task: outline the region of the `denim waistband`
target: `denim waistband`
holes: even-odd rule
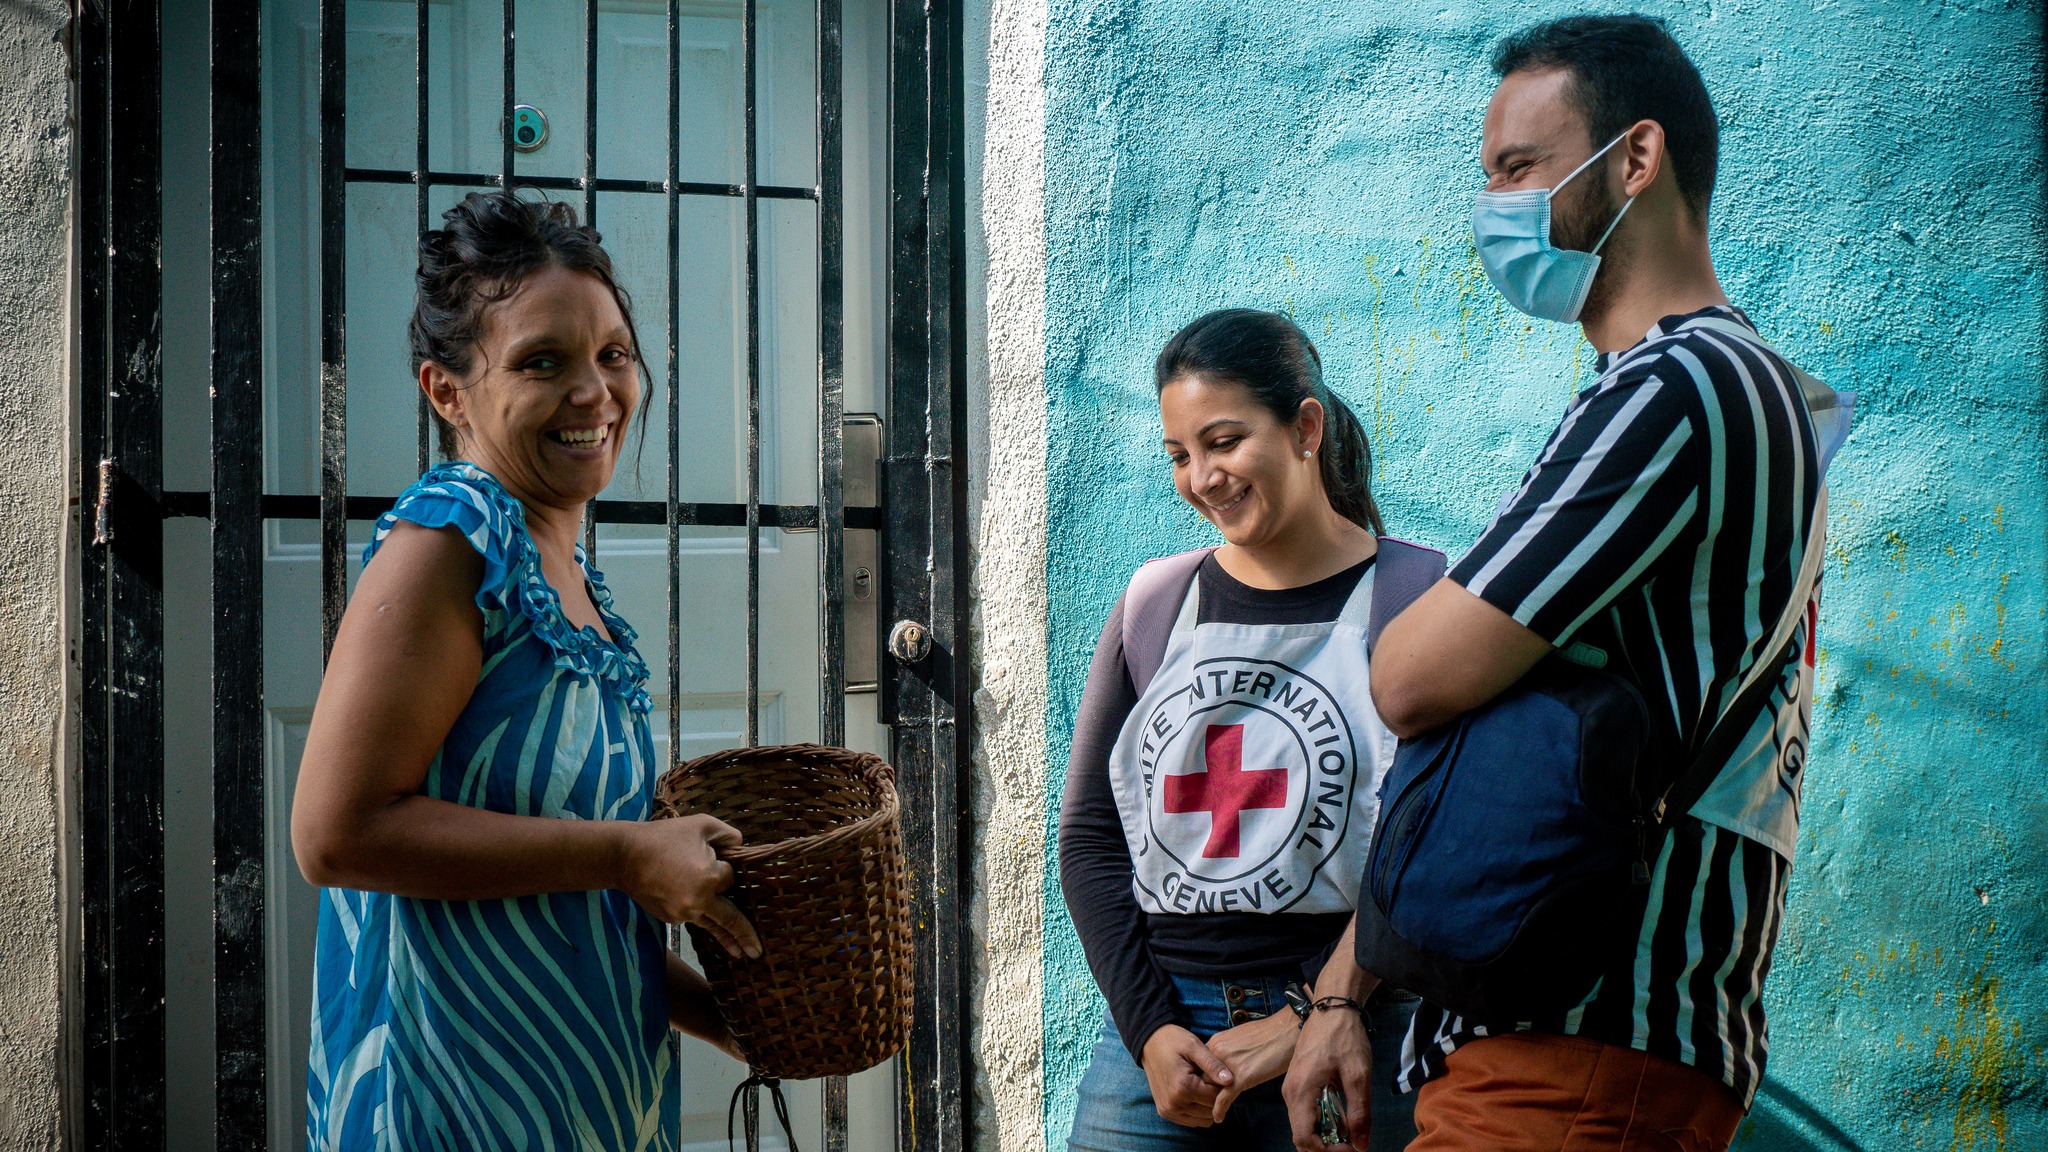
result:
[[[1285,990],[1292,977],[1280,975],[1248,975],[1217,978],[1174,975],[1173,980],[1182,1010],[1192,1031],[1204,1038],[1233,1026],[1278,1013],[1291,1011],[1285,996]]]

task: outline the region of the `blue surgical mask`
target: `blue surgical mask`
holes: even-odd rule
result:
[[[1472,219],[1475,248],[1490,281],[1515,308],[1537,318],[1560,322],[1576,321],[1600,264],[1599,251],[1634,201],[1631,196],[1590,252],[1559,249],[1551,246],[1551,201],[1558,191],[1627,136],[1626,132],[1602,147],[1552,189],[1477,193]]]

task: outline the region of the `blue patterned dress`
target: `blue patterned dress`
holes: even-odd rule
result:
[[[442,901],[327,888],[320,909],[309,1076],[310,1150],[671,1150],[678,1141],[661,933],[656,922],[620,891],[569,892],[500,900]],[[645,819],[655,782],[645,664],[633,648],[634,631],[614,613],[601,575],[577,554],[614,643],[567,622],[525,526],[524,510],[493,477],[467,462],[450,462],[428,471],[378,523],[365,565],[399,518],[431,528],[456,526],[485,560],[476,601],[484,616],[483,661],[477,685],[425,777],[423,794],[492,811],[574,819]]]

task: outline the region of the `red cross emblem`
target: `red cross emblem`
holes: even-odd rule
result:
[[[1247,809],[1279,809],[1286,805],[1288,769],[1282,768],[1246,770],[1242,768],[1243,724],[1207,726],[1204,736],[1206,771],[1164,777],[1164,804],[1166,813],[1180,814],[1208,812],[1213,824],[1201,855],[1206,858],[1236,858],[1240,852],[1240,814]]]

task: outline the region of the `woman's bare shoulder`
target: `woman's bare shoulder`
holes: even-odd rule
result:
[[[482,624],[475,598],[484,567],[484,559],[456,526],[426,527],[404,520],[394,522],[364,570],[351,600],[352,609],[360,603],[374,606],[378,616],[416,624],[424,618],[446,614]]]

